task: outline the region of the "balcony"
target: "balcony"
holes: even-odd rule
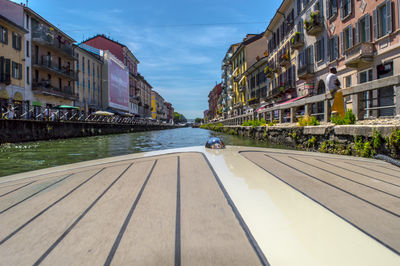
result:
[[[311,16],[310,20],[306,20],[304,26],[305,24],[305,27],[307,34],[312,36],[316,36],[323,32],[324,30],[324,24],[323,17],[319,16],[319,14],[317,11],[316,13],[312,13]]]
[[[292,90],[295,89],[294,83],[292,80],[289,80],[282,82],[269,93],[268,98],[272,98],[279,97]]]
[[[75,71],[68,66],[62,66],[61,68],[53,62],[52,57],[48,56],[42,56],[41,60],[34,60],[33,65],[34,67],[38,67],[46,70],[54,72],[60,75],[73,80],[77,80],[78,79],[78,75],[77,71]]]
[[[298,50],[302,48],[304,45],[304,34],[302,33],[297,32],[291,37],[290,42],[291,48],[294,49]]]
[[[304,64],[306,65],[299,66],[298,69],[297,74],[298,72],[298,78],[304,80],[306,80],[314,77],[314,66],[311,64]]]
[[[7,85],[11,84],[11,75],[9,74],[2,73],[0,76],[0,83],[3,83]]]
[[[287,53],[283,53],[279,58],[279,65],[282,67],[288,67],[286,66],[290,65],[290,57],[289,52],[285,52]]]
[[[365,43],[360,43],[356,45],[351,48],[344,51],[345,59],[345,64],[347,67],[354,68],[358,69],[367,67],[371,65],[372,65],[373,61],[374,53],[374,47],[373,43],[369,43],[363,42]]]
[[[40,82],[34,82],[32,86],[32,90],[37,93],[39,93],[45,95],[53,96],[62,98],[70,100],[78,100],[79,96],[78,94],[74,93],[72,88],[68,86],[64,86],[63,89],[52,87],[49,81],[44,80]]]
[[[74,56],[72,45],[63,43],[54,35],[54,31],[49,31],[51,30],[47,28],[37,29],[39,28],[34,29],[33,27],[32,32],[32,39],[33,41],[43,45],[62,53],[67,56],[73,59],[77,59]]]

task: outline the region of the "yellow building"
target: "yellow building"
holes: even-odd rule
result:
[[[79,99],[74,104],[82,109],[80,110],[90,113],[94,112],[101,109],[101,105],[102,77],[102,68],[103,64],[102,57],[96,53],[98,50],[84,44],[80,44],[79,46],[74,46],[74,54],[76,59],[76,63],[75,68],[78,73],[78,78],[76,81],[76,91],[79,95]]]
[[[25,77],[24,73],[25,65],[24,60],[25,56],[24,41],[24,35],[27,31],[13,22],[0,15],[0,112],[7,109],[11,103],[14,107],[17,115],[22,115],[22,110],[25,91]]]
[[[151,106],[152,114],[152,118],[155,119],[157,118],[156,107],[156,96],[152,91],[151,100]]]
[[[241,44],[239,46],[233,55],[231,60],[232,64],[233,74],[233,107],[234,115],[242,115],[249,109],[247,105],[247,79],[246,75],[247,67],[253,65],[259,58],[264,56],[265,50],[266,52],[267,43],[266,39],[263,34],[248,34]]]

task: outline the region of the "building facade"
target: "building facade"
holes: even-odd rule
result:
[[[139,104],[137,92],[138,83],[139,79],[137,78],[138,74],[138,67],[139,61],[130,50],[128,47],[103,35],[97,35],[83,42],[85,44],[102,50],[106,50],[110,52],[126,66],[129,72],[129,112],[135,115],[139,116]]]
[[[222,73],[221,72],[222,84],[222,97],[221,104],[223,108],[222,110],[223,116],[224,118],[231,117],[233,113],[232,111],[233,101],[233,78],[232,74],[233,72],[232,66],[232,62],[231,60],[232,56],[236,50],[238,48],[239,44],[232,44],[225,55],[224,59],[223,59],[221,67]]]
[[[222,93],[222,84],[220,83],[216,85],[215,86],[210,92],[208,96],[209,100],[208,99],[209,104],[208,115],[210,119],[210,120],[215,119],[217,119],[218,116],[221,117],[222,111],[220,105],[219,107],[218,98],[219,100]]]
[[[78,46],[74,46],[74,54],[76,58],[76,63],[75,68],[78,74],[78,78],[76,81],[76,90],[79,96],[79,99],[75,101],[75,106],[79,106],[82,111],[89,114],[98,110],[102,109],[101,97],[102,87],[102,83],[103,59],[100,55],[100,51],[92,48],[84,44]]]
[[[138,100],[139,112],[140,117],[145,118],[151,117],[151,93],[152,87],[140,73],[138,73],[137,77],[138,77],[136,82],[137,82],[136,90],[137,100]]]
[[[233,116],[242,115],[250,109],[247,104],[247,93],[246,89],[247,79],[245,72],[247,71],[247,67],[253,65],[257,60],[257,58],[263,57],[266,51],[267,44],[267,40],[263,34],[247,34],[246,37],[233,54],[231,59],[233,72],[232,74],[233,78]]]
[[[152,109],[152,118],[157,120],[160,121],[165,121],[166,119],[165,105],[164,102],[165,102],[162,96],[157,92],[153,90],[151,93],[152,93],[152,103],[151,101]]]
[[[26,102],[24,101],[25,89],[25,55],[24,36],[27,31],[22,27],[1,15],[0,16],[0,112],[5,113],[11,103],[14,108],[16,114],[20,116],[26,111]]]

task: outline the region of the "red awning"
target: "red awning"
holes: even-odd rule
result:
[[[305,97],[309,95],[305,95],[303,96],[302,96],[295,98],[289,100],[282,103],[277,104],[277,106],[286,104],[296,101]]]

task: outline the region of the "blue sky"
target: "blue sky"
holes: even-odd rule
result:
[[[204,109],[208,109],[208,93],[221,78],[221,62],[230,44],[240,42],[247,33],[260,33],[264,30],[280,4],[281,0],[255,0],[251,1],[227,0],[149,0],[143,1],[131,0],[71,0],[67,1],[41,0],[30,0],[28,6],[79,42],[98,33],[103,33],[120,42],[126,44],[140,61],[138,70],[146,79],[167,101],[171,102],[177,111],[184,114],[188,118],[202,117]],[[20,0],[16,2],[26,2]]]

